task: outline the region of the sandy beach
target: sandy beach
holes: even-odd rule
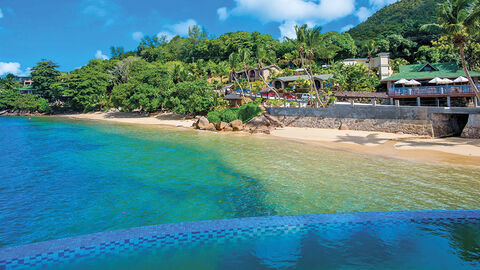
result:
[[[294,140],[329,148],[385,157],[425,162],[436,162],[461,165],[469,165],[480,166],[480,140],[457,138],[426,138],[413,135],[363,131],[307,128],[287,127],[274,130],[270,135],[254,135],[281,139]],[[95,120],[131,124],[168,126],[186,128],[191,128],[195,120],[185,120],[181,116],[173,114],[153,114],[147,117],[143,117],[137,114],[129,113],[115,113],[96,112],[97,113],[59,115],[61,116],[74,119]]]

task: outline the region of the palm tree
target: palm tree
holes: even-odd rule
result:
[[[321,27],[311,28],[313,29],[308,29],[308,26],[306,24],[301,26],[295,26],[295,30],[297,39],[296,39],[300,57],[301,57],[302,67],[307,74],[310,80],[310,97],[312,105],[313,103],[313,90],[315,90],[317,101],[321,103],[322,107],[325,105],[320,100],[317,88],[315,84],[312,72],[312,63],[317,49],[320,43],[320,35]],[[309,62],[309,69],[306,68],[305,61],[308,56]]]
[[[465,59],[464,49],[468,39],[474,36],[480,35],[480,0],[446,0],[446,2],[440,5],[440,9],[439,24],[428,24],[421,27],[422,30],[440,30],[441,32],[446,34],[451,38],[454,45],[459,48],[462,65],[464,72],[478,99],[480,99],[480,93],[469,73]]]
[[[263,69],[263,63],[267,58],[267,53],[264,47],[260,46],[257,46],[256,57],[258,62],[259,76],[262,80],[265,87],[271,89],[276,95],[279,100],[280,98],[280,97],[278,93],[275,89],[274,87],[269,86],[264,77],[262,73]],[[273,55],[269,57],[271,58],[274,56]]]
[[[248,72],[247,71],[247,62],[251,54],[250,50],[245,48],[238,50],[238,53],[239,59],[242,63],[242,66],[244,70],[245,75],[250,89],[251,91],[252,86],[250,81]]]
[[[238,80],[236,70],[235,72],[235,68],[237,64],[237,60],[238,56],[234,53],[231,53],[229,57],[229,64],[231,71],[232,76],[239,87],[241,89],[243,101],[246,102],[243,89],[241,85]]]

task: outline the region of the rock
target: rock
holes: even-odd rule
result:
[[[210,123],[206,126],[205,130],[211,131],[215,131],[215,124],[211,123]]]
[[[243,124],[241,120],[235,120],[231,122],[230,125],[233,129],[235,131],[242,131],[244,128]]]
[[[342,123],[340,127],[339,126],[339,130],[348,130],[349,129],[347,125],[343,123]]]
[[[203,117],[199,118],[199,119],[196,124],[196,128],[202,130],[206,130],[210,123],[209,122],[207,118],[206,117]]]
[[[224,131],[231,132],[233,131],[233,128],[229,125],[227,125],[224,129]]]
[[[0,115],[6,114],[8,112],[5,110],[1,111],[0,110]]]
[[[220,122],[218,123],[217,124],[216,122],[215,127],[217,131],[221,131],[225,129],[225,128],[228,124],[224,122]]]

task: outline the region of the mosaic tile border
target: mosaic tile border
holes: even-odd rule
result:
[[[319,228],[328,224],[350,224],[371,225],[381,222],[420,222],[435,223],[444,220],[451,222],[467,222],[471,220],[480,221],[480,210],[441,210],[439,211],[419,211],[383,212],[323,214],[288,216],[261,217],[168,224],[127,229],[81,236],[37,243],[22,246],[0,249],[0,269],[25,267],[41,265],[45,266],[53,263],[74,261],[82,258],[126,251],[140,247],[145,248],[157,246],[180,245],[195,242],[202,244],[220,239],[232,239],[236,237],[248,237],[255,234],[264,233],[298,231],[300,227]]]

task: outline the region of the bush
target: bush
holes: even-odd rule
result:
[[[221,119],[220,112],[216,111],[212,111],[208,113],[207,118],[208,119],[210,123],[217,123],[221,122]]]
[[[48,100],[47,100],[43,98],[39,98],[38,101],[38,111],[42,113],[49,113],[51,112],[51,108],[50,108]]]
[[[221,120],[228,123],[229,123],[236,120],[239,120],[238,113],[238,109],[236,108],[230,108],[228,109],[223,110],[220,112]]]
[[[243,123],[247,123],[248,122],[252,119],[256,117],[262,113],[263,111],[259,106],[254,104],[255,103],[248,103],[248,104],[241,106],[239,110],[238,115],[239,119],[242,120]]]

